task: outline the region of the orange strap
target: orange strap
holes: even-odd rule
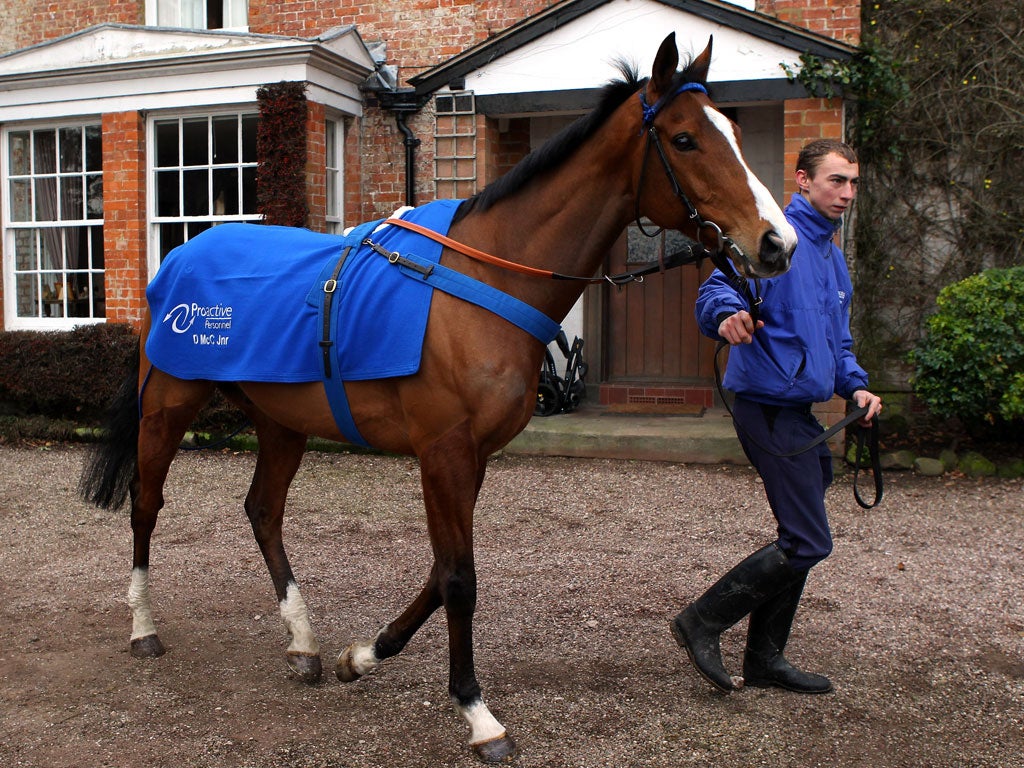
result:
[[[388,218],[384,223],[395,225],[410,230],[434,240],[473,259],[496,266],[534,276],[549,278],[555,278],[555,273],[551,271],[523,265],[505,260],[451,239],[432,230],[410,221],[396,218]]]

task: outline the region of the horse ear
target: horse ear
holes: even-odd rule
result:
[[[671,32],[662,42],[654,61],[651,79],[651,93],[649,97],[652,101],[667,91],[670,86],[678,64],[679,58],[675,40],[675,33]]]
[[[692,80],[706,84],[710,65],[712,52],[713,36],[709,36],[709,41],[703,52],[693,60],[686,70],[687,74]]]

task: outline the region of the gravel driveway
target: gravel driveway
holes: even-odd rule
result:
[[[836,547],[832,557],[813,571],[788,653],[795,662],[832,676],[835,694],[812,697],[754,688],[720,696],[695,674],[667,631],[669,618],[732,563],[772,538],[770,517],[756,474],[741,467],[503,456],[493,459],[477,511],[477,671],[489,706],[519,744],[521,767],[826,766],[1009,768],[1024,766],[1024,489],[1022,480],[930,478],[890,473],[882,507],[865,513],[854,503],[847,476],[838,480],[829,497]],[[447,655],[443,615],[433,617],[402,654],[359,682],[343,685],[330,674],[315,688],[290,679],[282,658],[286,641],[267,574],[240,506],[254,462],[251,454],[183,453],[174,465],[154,543],[152,576],[156,619],[169,653],[157,660],[137,661],[127,654],[130,621],[126,605],[131,543],[127,512],[102,512],[77,501],[74,491],[84,451],[80,446],[7,447],[0,456],[0,767],[428,768],[477,765],[466,746],[467,729],[446,699]],[[309,454],[293,485],[285,531],[291,557],[323,646],[326,672],[348,642],[370,636],[413,598],[430,566],[417,464],[409,459],[371,455]],[[738,668],[743,639],[742,624],[722,638],[727,663]]]

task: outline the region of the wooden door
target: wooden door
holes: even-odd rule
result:
[[[710,389],[714,386],[713,358],[715,343],[699,332],[694,315],[694,306],[700,282],[714,269],[708,261],[700,267],[684,266],[646,277],[642,283],[633,283],[620,288],[607,284],[601,287],[602,340],[601,347],[601,385],[662,392],[664,397],[681,402],[682,392],[693,390],[707,391],[706,405],[710,405]],[[607,271],[611,274],[625,272],[658,262],[659,258],[680,248],[687,241],[676,232],[664,232],[650,239],[632,225],[609,256]]]

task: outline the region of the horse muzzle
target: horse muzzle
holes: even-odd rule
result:
[[[748,275],[754,277],[775,277],[787,271],[790,266],[791,257],[796,245],[795,235],[791,238],[787,238],[773,229],[762,236],[758,250],[758,263],[753,265],[754,275]]]

